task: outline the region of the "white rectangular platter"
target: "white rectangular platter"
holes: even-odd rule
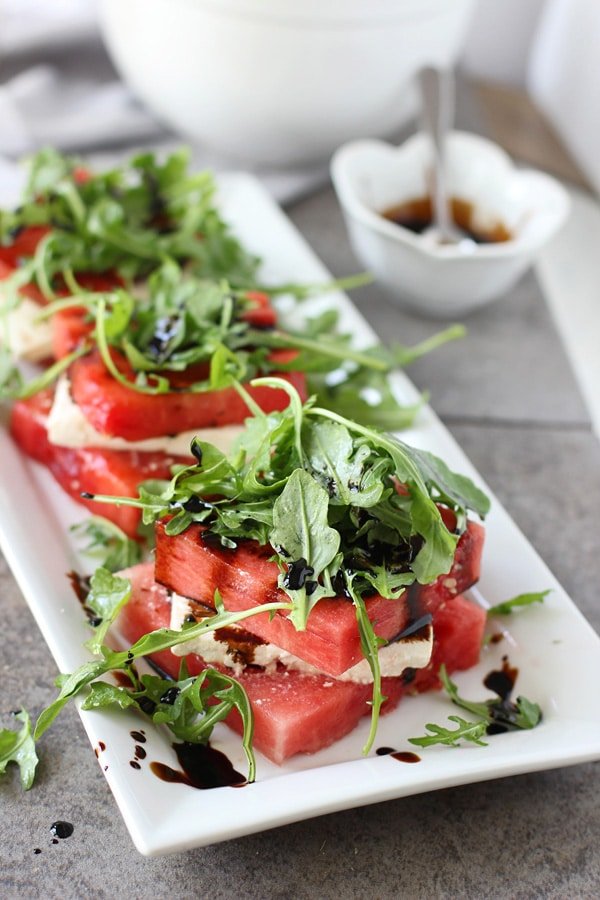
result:
[[[560,766],[600,758],[600,640],[497,501],[489,518],[482,578],[476,596],[489,606],[522,592],[553,588],[545,603],[507,618],[502,626],[510,628],[501,643],[484,649],[480,666],[456,678],[463,694],[478,700],[486,695],[481,680],[506,652],[520,671],[517,691],[541,704],[544,722],[534,730],[493,736],[488,747],[433,747],[422,751],[419,765],[404,765],[388,756],[360,755],[368,730],[367,720],[348,737],[316,755],[295,757],[280,769],[259,755],[256,782],[240,790],[227,787],[204,791],[157,780],[147,764],[154,760],[177,765],[168,734],[146,726],[148,755],[138,772],[128,765],[132,754],[131,730],[142,727],[142,718],[133,713],[86,712],[80,714],[93,746],[107,745],[98,758],[138,851],[149,856],[184,850],[335,811],[445,787]],[[4,427],[0,426],[0,544],[61,672],[70,672],[87,660],[83,644],[89,629],[64,574],[73,567],[89,572],[89,563],[78,560],[67,526],[84,518],[85,512],[60,492],[47,472],[18,453]],[[264,282],[326,282],[330,276],[298,233],[253,177],[230,174],[219,179],[221,208],[241,239],[264,259]],[[408,737],[422,735],[427,722],[443,723],[456,709],[440,694],[404,699],[397,710],[381,720],[376,745],[409,750]],[[441,455],[450,466],[482,482],[463,453],[430,409],[424,408],[415,428],[403,434],[404,439]],[[358,345],[368,345],[376,339],[370,328],[346,297],[338,293],[303,304],[302,315],[336,304],[340,308],[340,330],[353,332]],[[239,737],[219,725],[211,743],[225,752],[239,771],[246,771]],[[410,404],[418,394],[407,378],[399,374],[391,380],[399,397]]]

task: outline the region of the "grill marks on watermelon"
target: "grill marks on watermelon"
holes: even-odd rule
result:
[[[11,415],[10,427],[13,438],[27,455],[47,466],[58,483],[74,500],[88,508],[94,514],[101,515],[117,524],[130,537],[136,538],[141,515],[138,509],[98,503],[81,497],[81,492],[129,497],[136,495],[138,486],[143,480],[169,478],[173,463],[190,463],[190,458],[159,453],[142,453],[134,451],[116,451],[97,449],[76,449],[60,447],[49,442],[45,424],[45,420],[52,403],[52,390],[45,390],[26,400],[18,401],[14,404]]]
[[[370,714],[371,686],[338,681],[328,676],[316,676],[280,669],[274,674],[250,666],[239,678],[249,697],[254,715],[254,747],[278,765],[297,753],[314,753],[328,746],[352,731],[364,715]],[[472,666],[478,661],[486,612],[460,595],[448,601],[442,600],[433,614],[434,638],[433,662],[426,669],[418,671],[409,686],[403,677],[383,678],[383,693],[388,698],[382,709],[384,714],[394,709],[405,692],[421,692],[440,686],[436,674],[442,661],[450,672]],[[139,565],[120,574],[132,582],[132,597],[118,618],[118,629],[131,644],[150,631],[170,626],[170,603],[167,590],[155,582],[152,563]],[[153,654],[151,660],[168,675],[177,679],[181,660],[168,650]],[[191,654],[185,657],[190,674],[195,675],[207,667],[201,657]],[[241,734],[242,725],[238,712],[233,711],[225,723]],[[244,621],[244,629],[253,620]]]
[[[287,595],[277,587],[278,566],[269,559],[273,554],[272,547],[260,547],[255,541],[241,541],[235,551],[222,548],[203,539],[207,529],[194,525],[175,537],[167,536],[163,522],[156,526],[156,579],[174,592],[213,606],[215,590],[219,590],[226,609],[233,611],[250,609],[267,602],[289,602]],[[268,613],[261,613],[247,620],[247,630],[333,675],[341,674],[363,658],[353,604],[346,597],[321,599],[309,616],[306,631],[298,632],[282,610],[271,619]],[[378,635],[388,639],[399,633],[408,624],[409,610],[402,600],[388,600],[375,595],[366,601],[367,611]]]
[[[176,536],[166,535],[164,522],[156,526],[156,580],[178,594],[212,606],[217,588],[227,609],[233,611],[247,610],[267,602],[287,602],[289,597],[277,587],[278,567],[270,558],[273,554],[272,547],[261,547],[252,541],[241,541],[236,550],[226,549],[205,540],[206,528],[195,524]],[[248,631],[333,675],[339,675],[363,658],[353,603],[344,597],[322,599],[311,612],[305,632],[297,632],[284,611],[277,612],[272,619],[266,612],[250,618],[245,626]],[[460,538],[453,566],[449,574],[440,577],[434,584],[414,589],[398,598],[392,601],[375,595],[366,600],[367,611],[378,636],[391,639],[422,614],[434,612],[442,603],[471,586],[478,577],[484,532],[480,526],[470,522],[468,529]]]
[[[240,424],[250,415],[246,404],[234,388],[197,393],[185,389],[192,383],[206,376],[205,368],[178,374],[172,385],[178,389],[175,393],[152,395],[139,393],[118,382],[107,370],[97,350],[77,360],[69,368],[72,398],[92,426],[102,434],[121,437],[131,441],[179,433],[190,430]],[[247,385],[247,391],[266,413],[287,408],[289,397],[285,391],[264,386],[254,387]],[[305,374],[299,372],[277,374],[297,389],[303,400],[307,398]],[[120,353],[112,349],[113,360],[125,377],[133,382],[135,375],[130,365]],[[295,351],[274,351],[271,356],[272,362],[288,362]]]

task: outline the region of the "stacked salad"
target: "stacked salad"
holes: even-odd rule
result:
[[[161,162],[148,153],[134,158],[128,166],[98,175],[51,151],[35,156],[21,207],[0,213],[0,396],[12,402],[11,431],[25,453],[47,466],[69,495],[96,514],[79,529],[102,564],[86,582],[85,604],[95,632],[87,645],[96,658],[71,676],[62,676],[59,698],[39,718],[35,734],[40,736],[66,702],[86,688],[85,707],[132,706],[170,728],[183,743],[206,743],[216,722],[223,720],[242,732],[252,780],[255,746],[277,763],[296,752],[314,752],[349,732],[366,712],[372,717],[366,752],[373,746],[379,715],[394,707],[405,693],[452,685],[448,672],[477,662],[486,613],[461,595],[478,578],[484,530],[467,515],[486,516],[486,495],[440,460],[385,433],[411,424],[419,408],[399,406],[385,376],[462,332],[454,327],[414,348],[378,346],[359,351],[338,330],[335,308],[306,321],[302,329],[285,327],[276,299],[283,294],[297,299],[358,280],[318,286],[261,284],[259,261],[240,244],[218,213],[210,174],[190,175],[183,152]],[[461,738],[479,741],[492,719],[504,727],[532,727],[540,711],[505,697],[496,709],[423,739],[454,743]],[[132,648],[115,652],[104,643],[114,623]],[[159,675],[139,675],[135,662],[145,656],[161,669]],[[156,539],[155,563],[139,561]],[[128,677],[115,684],[109,675],[120,671]]]

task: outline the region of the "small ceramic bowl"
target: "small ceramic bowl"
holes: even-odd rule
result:
[[[506,294],[530,265],[538,251],[561,227],[569,213],[570,197],[558,181],[540,172],[517,169],[503,150],[490,141],[469,133],[453,132],[447,137],[447,193],[469,211],[471,230],[490,235],[499,228],[509,233],[510,239],[491,243],[442,244],[389,220],[382,213],[397,207],[407,209],[410,201],[422,200],[430,194],[428,183],[431,166],[431,148],[425,135],[416,134],[398,148],[377,140],[354,141],[339,148],[331,162],[332,179],[344,216],[352,245],[360,261],[388,289],[396,303],[429,316],[449,319],[466,314]]]

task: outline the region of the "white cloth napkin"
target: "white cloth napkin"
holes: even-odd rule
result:
[[[15,159],[44,146],[52,146],[64,151],[87,154],[112,147],[127,148],[127,152],[106,155],[102,161],[108,165],[125,157],[141,145],[167,149],[181,143],[136,100],[122,82],[93,77],[86,63],[86,54],[80,51],[86,40],[98,55],[98,33],[95,3],[89,0],[0,0],[0,57],[9,60],[17,73],[0,85],[0,155]],[[275,171],[232,161],[199,145],[192,145],[195,168],[210,168],[217,170],[245,168],[255,173],[279,202],[287,203],[327,181],[327,165]],[[49,51],[52,62],[40,62]],[[23,67],[17,61],[26,54]]]

